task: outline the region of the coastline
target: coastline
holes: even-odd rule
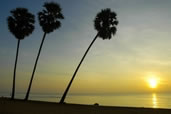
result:
[[[119,107],[113,106],[89,105],[71,104],[65,103],[67,104],[61,104],[52,102],[36,101],[31,101],[33,100],[26,101],[18,99],[14,100],[10,100],[9,98],[2,98],[1,96],[0,101],[0,114],[115,114],[113,113],[120,114],[171,114],[171,109],[155,108],[128,107]]]

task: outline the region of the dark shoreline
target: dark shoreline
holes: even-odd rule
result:
[[[33,100],[25,101],[20,99],[12,100],[8,98],[2,98],[1,96],[0,101],[0,114],[115,114],[113,113],[118,114],[171,114],[171,109],[157,108],[153,108],[135,107],[131,107],[107,106],[89,105],[71,104],[61,104],[53,102],[37,101],[31,101]]]

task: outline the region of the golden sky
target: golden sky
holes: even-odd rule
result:
[[[84,61],[74,81],[69,93],[135,93],[158,92],[171,92],[171,45],[171,20],[170,7],[171,3],[170,1],[148,0],[143,1],[133,0],[128,1],[108,0],[108,2],[102,0],[98,0],[95,2],[91,0],[83,0],[82,2],[75,0],[71,3],[66,0],[60,0],[59,2],[61,5],[65,19],[62,23],[62,27],[52,33],[47,35],[40,57],[31,92],[56,93],[63,93],[75,69],[88,46],[96,34],[93,25],[93,21],[96,14],[103,8],[110,8],[118,14],[119,25],[118,26],[116,35],[110,40],[97,39]],[[41,6],[45,0],[33,2],[33,0],[27,1],[14,0],[14,3],[9,4],[9,0],[2,0],[0,4],[0,9],[4,11],[1,16],[0,21],[1,36],[0,41],[0,92],[11,92],[14,61],[17,41],[8,30],[6,20],[10,10],[16,7],[21,6],[29,8],[34,14],[41,10]],[[30,36],[22,41],[19,54],[19,59],[17,68],[16,89],[17,92],[25,92],[29,82],[34,63],[43,33],[37,22],[36,23],[36,27],[34,33]],[[150,88],[150,85],[148,81],[150,77],[156,77],[157,81],[157,88]]]

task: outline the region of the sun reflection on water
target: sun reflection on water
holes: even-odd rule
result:
[[[157,108],[158,107],[157,100],[157,96],[154,92],[152,95],[152,100],[153,108]]]

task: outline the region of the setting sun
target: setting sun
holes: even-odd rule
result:
[[[152,77],[154,78],[150,78],[148,81],[150,88],[156,88],[158,83],[156,78]]]

